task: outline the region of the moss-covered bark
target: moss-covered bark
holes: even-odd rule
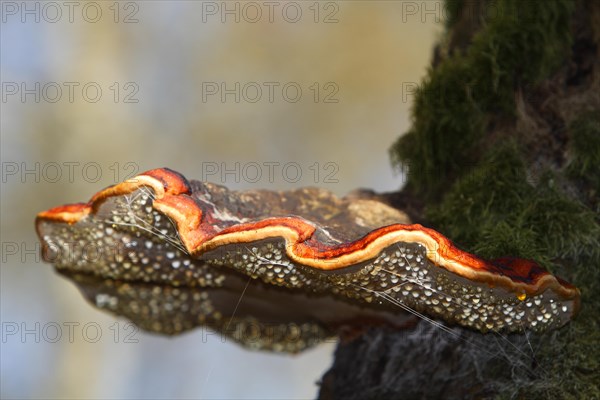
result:
[[[376,398],[393,395],[411,398],[429,397],[570,398],[600,398],[600,346],[600,3],[594,0],[496,1],[447,0],[447,35],[438,46],[433,63],[414,101],[411,130],[399,138],[390,151],[394,165],[409,167],[408,183],[402,192],[391,196],[399,206],[409,203],[414,217],[452,238],[460,247],[489,258],[510,255],[534,259],[578,286],[582,292],[582,312],[577,320],[559,331],[528,337],[493,337],[457,330],[463,339],[453,344],[432,343],[430,334],[402,341],[408,334],[372,330],[361,339],[339,347],[334,366],[326,377],[322,396],[343,394]],[[342,361],[362,353],[370,354],[372,367],[364,366],[356,373]],[[396,353],[414,360],[407,364],[391,358]],[[434,388],[426,383],[434,381],[443,386]],[[429,356],[421,359],[410,356],[419,353]],[[428,375],[427,380],[412,372]],[[486,349],[495,349],[493,358]],[[373,347],[373,340],[382,345]]]

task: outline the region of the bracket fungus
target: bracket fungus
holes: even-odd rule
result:
[[[414,315],[424,315],[484,332],[501,331],[543,330],[561,327],[578,313],[580,291],[532,261],[507,257],[490,262],[456,248],[443,234],[417,224],[409,224],[404,214],[379,201],[358,196],[339,198],[322,189],[308,188],[285,192],[261,191],[231,191],[220,185],[189,180],[166,168],[152,170],[96,193],[88,203],[65,205],[39,213],[35,221],[45,260],[77,283],[86,297],[97,306],[127,317],[146,330],[174,334],[203,324],[230,336],[247,346],[293,352],[304,349],[346,327],[375,322],[399,327],[414,323]]]

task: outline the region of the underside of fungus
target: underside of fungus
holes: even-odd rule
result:
[[[129,318],[146,330],[174,334],[204,324],[248,346],[293,352],[300,350],[336,333],[341,327],[368,322],[401,327],[410,323],[411,314],[485,331],[544,330],[563,326],[579,311],[579,290],[531,261],[511,257],[487,261],[458,249],[440,233],[416,224],[409,224],[404,214],[376,200],[350,196],[341,199],[324,190],[312,188],[283,192],[261,191],[236,192],[214,184],[186,180],[182,175],[167,169],[155,169],[96,193],[89,202],[62,206],[39,213],[35,224],[43,246],[44,259],[75,281],[93,304]]]

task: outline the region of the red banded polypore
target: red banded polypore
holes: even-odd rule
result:
[[[459,249],[440,233],[417,224],[405,224],[401,213],[378,201],[361,199],[340,199],[321,189],[303,189],[287,192],[253,191],[235,192],[214,184],[191,181],[169,169],[155,169],[101,191],[88,202],[58,207],[38,214],[36,222],[37,230],[44,247],[45,259],[54,263],[60,271],[122,282],[139,282],[174,287],[220,288],[242,274],[259,281],[261,285],[283,287],[287,295],[328,296],[363,309],[379,309],[386,313],[408,310],[482,331],[519,331],[525,329],[543,330],[563,326],[578,312],[580,295],[577,288],[553,275],[533,261],[511,258],[487,261]],[[286,307],[275,300],[269,307]]]

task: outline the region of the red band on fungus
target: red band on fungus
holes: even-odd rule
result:
[[[503,329],[513,331],[529,328],[540,330],[562,326],[578,312],[580,291],[572,285],[554,276],[533,261],[511,258],[487,261],[459,249],[440,233],[417,224],[387,223],[383,226],[375,226],[363,217],[349,211],[358,204],[315,189],[303,189],[292,192],[232,192],[220,186],[187,180],[181,175],[167,169],[156,169],[100,191],[88,203],[57,207],[39,214],[36,222],[38,233],[44,245],[46,258],[55,263],[58,269],[128,281],[160,282],[168,285],[216,287],[222,283],[207,280],[206,276],[228,268],[275,286],[317,293],[325,293],[367,307],[380,307],[386,310],[398,309],[385,299],[390,299],[429,315],[483,331]],[[102,243],[106,246],[121,244],[125,247],[90,263],[82,259],[75,243]],[[207,264],[212,272],[202,276],[206,269],[180,268],[184,257]],[[394,215],[385,205],[372,201],[358,205],[377,206]],[[52,259],[48,254],[48,248],[61,255]],[[169,249],[178,250],[173,258]],[[169,248],[157,250],[161,244]]]

